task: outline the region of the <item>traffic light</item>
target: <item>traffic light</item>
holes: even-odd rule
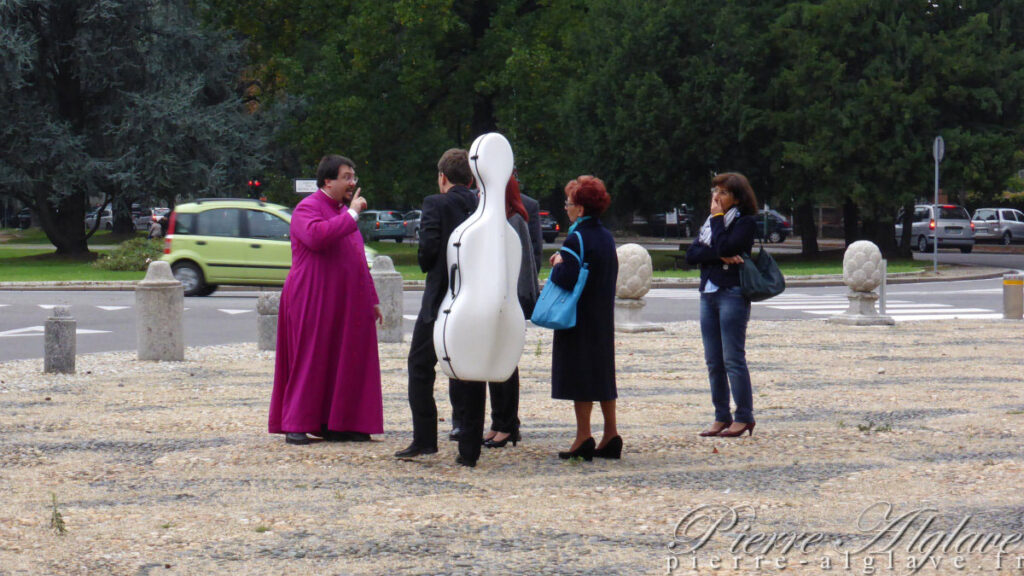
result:
[[[248,181],[249,197],[255,199],[261,199],[261,184],[259,180],[254,180],[252,179]]]

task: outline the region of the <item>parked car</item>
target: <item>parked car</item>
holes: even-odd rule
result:
[[[976,210],[972,218],[976,241],[997,241],[1005,246],[1017,241],[1024,241],[1024,213],[1015,209],[1001,208],[981,208]]]
[[[406,235],[403,220],[403,216],[400,212],[388,210],[365,210],[359,214],[358,227],[366,242],[392,239],[399,243],[403,241]]]
[[[112,230],[113,228],[113,220],[114,218],[112,208],[108,205],[99,217],[100,221],[99,229]],[[91,210],[86,216],[84,224],[87,230],[91,230],[95,224],[97,216],[98,208]]]
[[[755,239],[763,239],[768,242],[773,243],[781,243],[791,236],[793,231],[791,223],[783,216],[774,210],[769,209],[761,211],[755,216],[757,224],[755,231]]]
[[[966,209],[962,206],[946,204],[942,205],[915,205],[912,221],[912,226],[910,238],[911,246],[921,252],[928,252],[937,243],[938,247],[959,248],[962,253],[971,253],[975,242],[974,225]],[[901,246],[903,227],[903,210],[897,216],[894,232],[897,246]]]
[[[175,278],[182,282],[186,296],[205,296],[211,294],[222,284],[282,286],[292,264],[290,230],[291,208],[252,199],[214,198],[178,205],[171,214],[168,232],[164,239],[164,254],[161,259],[169,263]],[[377,252],[367,247],[365,253],[367,265],[371,266]]]
[[[420,210],[412,210],[405,213],[403,217],[403,225],[405,232],[405,237],[419,240],[419,235],[420,223],[422,211]]]
[[[673,213],[671,211],[656,213],[646,219],[649,229],[648,234],[655,236],[660,236],[664,237],[671,236],[683,237],[690,238],[699,228],[695,223],[695,216],[691,207],[686,204],[681,204],[674,208],[675,212],[675,223],[669,223],[670,217]]]
[[[32,214],[30,208],[24,208],[18,212],[16,216],[17,224],[18,228],[22,229],[26,229],[30,227],[32,223]]]
[[[540,218],[542,236],[544,241],[548,243],[554,242],[558,235],[560,230],[560,227],[556,219],[552,216],[550,212],[543,210],[539,212]]]

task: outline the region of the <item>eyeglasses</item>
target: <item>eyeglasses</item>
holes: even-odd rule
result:
[[[358,176],[353,175],[349,176],[350,175],[346,175],[338,179],[340,179],[345,182],[349,182],[353,184],[356,184],[359,180]]]
[[[577,206],[577,204],[567,200],[564,205],[566,208],[574,206]]]

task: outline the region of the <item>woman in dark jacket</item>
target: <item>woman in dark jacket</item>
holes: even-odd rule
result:
[[[743,260],[741,254],[750,254],[754,241],[757,207],[756,197],[747,179],[740,173],[724,173],[713,177],[712,184],[711,214],[702,227],[698,239],[687,250],[687,263],[700,265],[700,316],[702,336],[716,420],[701,436],[735,437],[754,430],[751,381],[745,357],[745,339],[751,304],[741,291],[739,272]],[[730,411],[730,385],[732,398],[736,405],[735,416]]]
[[[507,220],[517,234],[522,253],[517,290],[519,303],[526,318],[530,318],[539,293],[536,264],[534,258],[533,245],[528,226],[529,216],[521,198],[521,191],[514,175],[509,181],[505,190]],[[519,394],[519,371],[517,367],[510,378],[504,382],[488,382],[491,402],[491,427],[489,432],[484,435],[483,445],[488,448],[503,448],[510,440],[514,447],[521,438],[519,431],[520,423],[518,416]]]
[[[552,398],[573,400],[577,427],[576,437],[569,451],[558,453],[561,459],[580,457],[588,461],[594,457],[619,458],[622,450],[622,440],[616,429],[616,400],[614,334],[614,301],[618,268],[616,248],[613,237],[598,219],[611,202],[603,181],[591,176],[582,176],[567,184],[565,206],[569,219],[574,222],[560,251],[551,257],[552,272],[548,280],[565,289],[572,291],[580,271],[580,264],[571,253],[581,254],[589,269],[589,276],[577,306],[577,322],[574,328],[554,332],[552,367]],[[596,445],[591,433],[590,418],[594,401],[599,402],[605,423],[600,445]]]

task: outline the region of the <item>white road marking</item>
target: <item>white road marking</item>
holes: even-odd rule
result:
[[[225,313],[231,315],[244,314],[242,313],[252,312],[252,309],[217,309],[217,310]]]
[[[45,326],[32,326],[30,327],[16,329],[0,332],[0,338],[5,337],[41,336],[45,333]],[[81,329],[76,329],[76,334],[97,334],[110,333],[110,331],[103,330]]]
[[[107,311],[117,311],[131,308],[128,306],[100,306],[98,305],[95,307]]]

